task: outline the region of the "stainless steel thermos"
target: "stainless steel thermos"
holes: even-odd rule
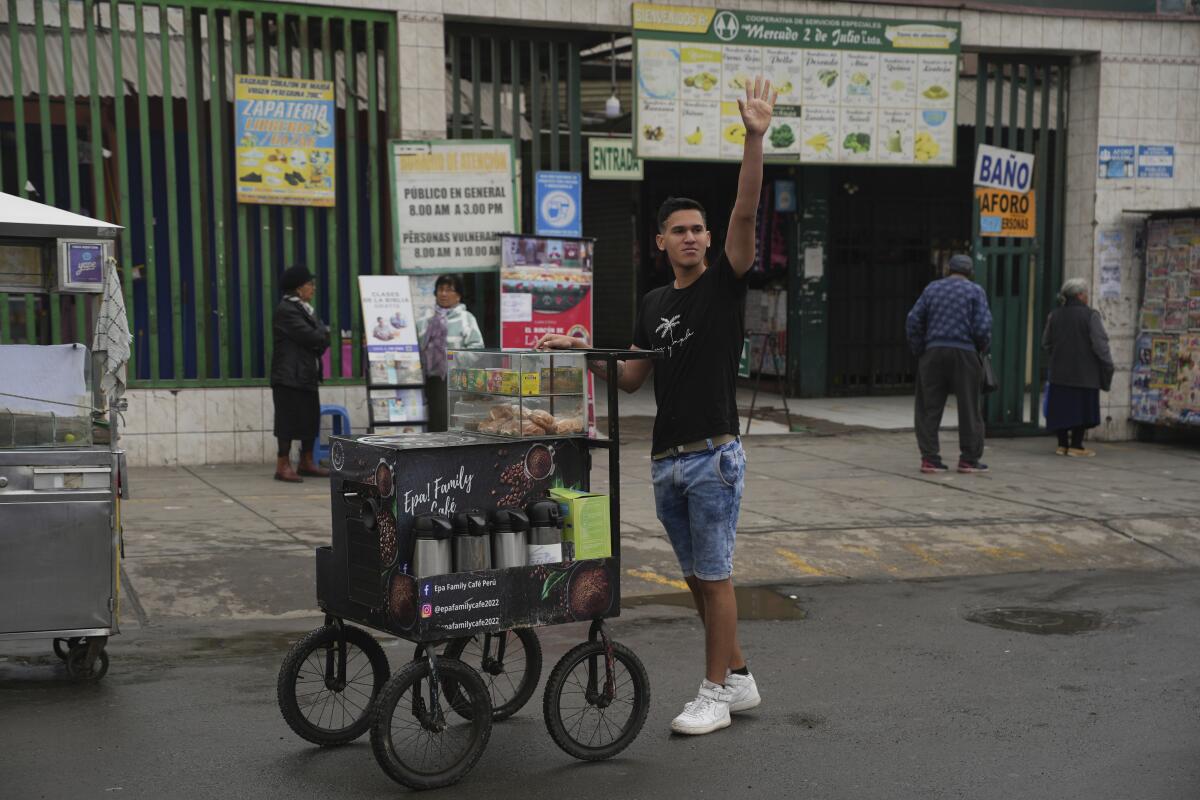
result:
[[[486,516],[481,510],[456,513],[453,525],[454,533],[453,540],[454,572],[466,572],[491,569],[491,544],[489,536],[489,524]]]
[[[449,573],[452,567],[451,548],[451,536],[452,528],[450,520],[439,514],[425,514],[416,517],[413,522],[413,531],[415,536],[414,559],[413,569],[416,577],[420,578]]]
[[[527,559],[527,533],[529,526],[529,519],[523,511],[510,509],[500,509],[492,512],[492,566],[497,569],[524,566]]]
[[[553,500],[545,499],[532,502],[526,508],[530,528],[527,547],[527,564],[557,563],[563,561],[562,544],[562,519],[559,503]]]

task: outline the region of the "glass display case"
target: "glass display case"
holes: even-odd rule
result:
[[[447,406],[449,414],[449,429],[521,438],[528,437],[587,435],[588,383],[586,379],[585,356],[582,352],[555,351],[449,350],[447,354]]]

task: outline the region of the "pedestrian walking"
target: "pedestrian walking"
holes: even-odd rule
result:
[[[1049,352],[1049,383],[1046,407],[1046,427],[1056,432],[1058,441],[1057,454],[1073,457],[1093,457],[1095,452],[1082,446],[1085,431],[1100,424],[1099,392],[1110,390],[1114,367],[1107,334],[1099,312],[1088,305],[1089,295],[1087,282],[1079,277],[1065,281],[1059,295],[1060,307],[1049,315],[1042,338],[1042,346]]]
[[[714,262],[708,259],[711,238],[702,204],[686,198],[668,198],[658,210],[656,243],[672,268],[675,281],[644,296],[635,323],[633,349],[659,351],[662,359],[617,362],[617,375],[605,376],[603,364],[592,368],[627,392],[636,392],[653,370],[657,409],[653,432],[651,468],[657,514],[664,527],[705,628],[705,675],[697,695],[671,723],[672,731],[683,734],[705,734],[731,725],[730,713],[753,709],[762,701],[737,639],[737,607],[732,578],[736,529],[744,483],[745,457],[740,440],[735,381],[744,332],[745,276],[755,260],[755,226],[762,181],[763,137],[771,120],[775,96],[768,81],[756,78],[738,103],[746,134],[736,196],[724,245]],[[538,347],[587,347],[568,336],[545,336]]]
[[[983,373],[982,359],[990,345],[992,318],[986,293],[973,279],[973,261],[968,255],[956,254],[949,260],[947,276],[928,285],[907,316],[906,333],[910,349],[918,360],[915,400],[915,426],[923,473],[940,473],[949,469],[940,457],[939,430],[947,398],[951,393],[956,397],[960,454],[957,470],[961,473],[985,473],[989,468],[981,462],[985,435],[981,401]]]
[[[474,316],[463,302],[464,288],[462,277],[454,274],[445,274],[438,277],[435,283],[436,305],[428,317],[417,322],[419,343],[425,371],[428,431],[446,431],[448,422],[448,411],[446,404],[447,349],[478,349],[485,346],[482,334]]]
[[[301,476],[327,477],[329,472],[313,462],[313,450],[320,426],[319,384],[322,376],[320,359],[330,342],[330,329],[318,318],[311,302],[315,294],[315,280],[304,266],[292,266],[283,273],[280,284],[283,296],[274,313],[273,326],[273,345],[270,378],[274,408],[274,431],[278,445],[275,479],[286,482],[302,482]],[[297,469],[292,468],[290,453],[293,439],[300,441],[300,459]]]

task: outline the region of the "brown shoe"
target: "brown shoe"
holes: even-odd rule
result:
[[[281,456],[277,458],[277,466],[273,479],[284,482],[297,483],[302,482],[302,479],[293,468],[289,456]]]
[[[1092,450],[1084,448],[1070,448],[1067,452],[1068,457],[1085,458],[1095,457],[1096,452]]]
[[[324,469],[313,461],[312,453],[302,453],[300,462],[298,466],[298,470],[299,475],[314,477],[327,477],[331,474],[328,469]]]
[[[1055,453],[1060,456],[1064,456],[1068,455],[1068,449],[1070,448],[1060,446],[1056,448]]]

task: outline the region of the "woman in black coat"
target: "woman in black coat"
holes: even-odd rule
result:
[[[321,378],[321,357],[331,342],[329,328],[317,317],[310,302],[315,293],[314,278],[304,266],[292,266],[284,272],[280,284],[284,295],[275,311],[273,323],[273,347],[270,378],[274,407],[274,433],[278,441],[277,464],[274,479],[287,482],[302,482],[301,475],[325,477],[330,473],[313,461],[313,449],[320,425],[319,385]],[[297,469],[293,469],[290,458],[292,440],[300,440],[300,461]]]
[[[1088,285],[1085,280],[1077,278],[1066,281],[1060,292],[1060,308],[1050,314],[1043,336],[1043,347],[1049,351],[1049,387],[1046,418],[1047,428],[1056,431],[1058,438],[1057,454],[1074,457],[1093,457],[1095,452],[1083,447],[1084,431],[1100,424],[1099,392],[1110,390],[1114,367],[1107,336],[1099,312],[1088,307]]]

